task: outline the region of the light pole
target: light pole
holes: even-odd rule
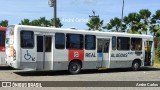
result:
[[[122,9],[121,20],[121,33],[122,31],[122,27],[123,17],[124,5],[124,0],[123,1],[122,5]]]
[[[57,25],[56,24],[57,12],[57,4],[56,6],[57,2],[56,0],[48,0],[48,4],[51,8],[52,6],[54,11],[52,12],[54,13],[53,16],[54,20],[53,18],[53,24],[56,28]]]
[[[56,8],[57,4],[57,0],[54,0],[54,24],[55,28],[57,25],[56,24],[57,12],[57,6]]]

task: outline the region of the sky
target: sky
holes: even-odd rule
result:
[[[103,20],[104,20],[104,22],[103,26],[105,26],[112,18],[117,17],[121,18],[122,6],[122,4],[123,0],[57,0],[57,17],[60,18],[61,21],[63,25],[62,29],[63,28],[69,28],[73,27],[79,29],[88,29],[88,26],[87,28],[86,24],[90,18],[89,19],[89,15],[92,15],[92,10],[94,10],[96,15],[99,15],[100,19]],[[46,19],[50,19],[53,18],[53,7],[49,7],[48,2],[48,0],[0,0],[0,21],[3,20],[7,20],[9,21],[9,25],[18,24],[24,19],[29,19],[31,20],[38,19],[41,17],[46,17]],[[134,12],[138,12],[142,9],[149,9],[152,13],[153,14],[158,10],[160,9],[160,0],[124,0],[124,16],[127,16],[129,13]]]

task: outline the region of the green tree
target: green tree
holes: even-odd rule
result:
[[[59,28],[63,26],[63,25],[58,17],[57,19],[56,17],[56,27]],[[52,22],[55,22],[55,19],[51,19],[49,23],[51,23],[48,25],[53,26],[54,26],[54,23]]]
[[[8,25],[8,20],[3,20],[0,22],[0,26],[7,27]]]
[[[50,21],[48,20],[44,17],[39,17],[41,18],[34,22],[37,22],[38,26],[41,26],[46,27],[50,26]]]
[[[28,19],[21,20],[21,24],[20,22],[19,25],[31,25],[30,20],[29,19]]]
[[[150,27],[150,31],[153,35],[155,38],[159,36],[160,34],[160,26],[158,25],[151,25]]]
[[[39,19],[35,19],[31,21],[28,19],[21,20],[21,23],[18,24],[22,25],[26,25],[37,26],[48,27],[53,26],[53,19],[49,20],[48,20],[44,17],[40,17]],[[57,19],[56,23],[57,21],[57,26],[56,27],[60,28],[60,27],[64,26],[63,25],[58,17]]]
[[[140,21],[141,19],[139,14],[134,12],[135,13],[129,13],[127,17],[126,15],[124,18],[124,23],[126,24],[127,28],[127,32],[129,33],[138,34],[142,24]]]
[[[159,27],[160,21],[160,10],[157,10],[155,14],[153,16],[152,14],[151,23],[150,30],[152,34],[153,34],[156,38],[159,33],[160,35],[159,31],[160,33],[160,25]]]
[[[160,46],[159,48],[158,45],[160,41],[160,10],[157,10],[154,15],[152,15],[151,21],[150,32],[153,34],[155,43],[155,47],[157,48],[157,46],[160,50]]]
[[[101,31],[102,30],[103,20],[100,20],[99,16],[95,16],[95,12],[93,10],[93,15],[89,17],[91,17],[88,23],[85,24],[89,27],[89,31],[90,30],[96,31],[95,30]]]
[[[117,18],[119,17],[114,17],[116,18],[110,20],[110,21],[104,28],[112,31],[113,32],[120,32],[121,30],[121,19]],[[126,25],[124,24],[122,24],[122,30],[124,31],[126,29]]]
[[[151,15],[151,12],[147,9],[141,9],[139,12],[139,14],[142,20],[142,24],[143,23],[141,27],[141,32],[148,34],[147,33],[148,28],[149,30],[150,20],[149,19]]]
[[[30,22],[32,26],[43,26],[43,23],[40,23],[40,21],[36,19],[34,20],[33,20]]]

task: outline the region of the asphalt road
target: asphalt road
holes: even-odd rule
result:
[[[0,81],[160,81],[160,69],[156,68],[150,68],[152,67],[147,68],[143,68],[139,71],[132,71],[129,69],[117,69],[99,70],[84,70],[79,73],[81,74],[71,75],[66,71],[32,71],[16,70],[10,67],[6,66],[0,66]],[[135,88],[131,88],[129,89],[132,90],[138,89],[143,90],[141,89],[149,90],[153,89],[156,90],[160,90],[160,88],[155,87],[155,88],[144,88],[139,87],[137,88],[133,87]],[[130,88],[125,87],[124,88],[108,87],[111,88],[114,90],[127,90]],[[73,88],[64,88],[68,90],[72,89],[74,90],[74,86]],[[96,88],[93,88],[91,86],[90,89],[97,90]],[[83,88],[85,87],[77,89],[84,89],[89,88],[89,87]],[[106,86],[105,88],[101,88],[101,90],[106,89]],[[64,87],[60,88],[63,89]]]

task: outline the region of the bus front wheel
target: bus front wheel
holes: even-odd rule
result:
[[[132,64],[132,70],[134,71],[138,71],[140,68],[140,63],[138,61],[134,61]]]
[[[80,63],[76,61],[72,61],[69,65],[68,70],[70,74],[78,74],[81,70],[81,64]]]

